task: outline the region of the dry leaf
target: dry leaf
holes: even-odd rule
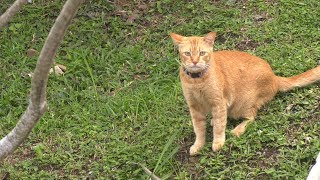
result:
[[[255,15],[254,18],[255,21],[265,21],[267,19],[267,15],[268,14],[264,13],[260,15]]]
[[[132,23],[140,16],[138,14],[134,13],[128,17],[127,21],[128,23]]]
[[[26,53],[28,55],[26,56],[30,58],[36,56],[40,53],[34,49],[28,49]]]
[[[291,110],[294,106],[294,104],[290,104],[286,107],[285,111],[286,109],[286,113],[290,113]]]
[[[58,66],[64,73],[67,69],[66,66],[65,66],[61,64],[56,64],[56,66]]]
[[[31,72],[31,73],[26,74],[31,78],[32,78],[34,73]]]
[[[57,76],[62,75],[63,75],[65,70],[66,70],[66,67],[62,65],[60,65],[62,67],[59,67],[59,65],[56,65],[54,67],[54,71],[53,68],[50,69],[49,74],[52,74],[54,72]]]
[[[138,9],[143,11],[148,9],[148,6],[146,4],[142,4],[138,6]]]

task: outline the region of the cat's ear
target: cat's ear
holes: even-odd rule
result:
[[[180,35],[174,33],[170,33],[170,35],[175,45],[179,45],[182,41],[182,40],[184,37]]]
[[[216,35],[216,32],[212,32],[208,33],[208,34],[204,36],[204,41],[206,42],[211,46],[213,46]]]

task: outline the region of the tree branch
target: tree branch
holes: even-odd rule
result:
[[[28,2],[27,0],[17,0],[11,5],[12,6],[8,8],[5,13],[3,13],[0,17],[0,28],[4,27],[12,18],[22,7],[22,6]]]
[[[40,54],[34,73],[31,84],[31,88],[30,101],[27,109],[20,119],[15,128],[6,136],[0,141],[0,161],[13,152],[26,138],[40,118],[46,110],[47,103],[46,102],[46,89],[50,67],[52,66],[54,57],[58,47],[64,35],[66,30],[80,5],[85,0],[68,0],[65,4],[55,23],[51,29]]]

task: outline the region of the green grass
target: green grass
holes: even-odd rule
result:
[[[288,0],[274,1],[219,1],[199,0],[192,2],[163,0],[142,5],[143,1],[121,2],[101,1],[88,1],[79,11],[68,31],[56,56],[56,62],[67,66],[67,72],[62,76],[50,76],[48,87],[48,96],[49,108],[23,145],[0,164],[0,177],[36,179],[86,178],[95,179],[145,179],[149,177],[137,163],[145,166],[161,178],[175,179],[305,179],[309,169],[314,162],[320,147],[319,85],[313,85],[306,88],[280,94],[260,111],[255,122],[251,124],[245,134],[239,138],[233,137],[229,131],[240,122],[231,119],[228,124],[227,141],[222,150],[216,153],[211,151],[212,131],[208,125],[208,142],[199,156],[189,158],[188,151],[194,140],[194,136],[187,106],[183,98],[178,75],[178,55],[168,34],[174,32],[186,35],[201,35],[211,31],[217,31],[218,35],[215,45],[215,50],[234,49],[246,51],[259,56],[269,62],[277,75],[288,76],[297,74],[316,66],[320,58],[319,33],[320,2],[316,0],[305,2],[297,2]],[[27,76],[35,67],[37,57],[26,57],[26,51],[30,48],[40,51],[48,32],[60,10],[64,1],[50,1],[41,0],[25,6],[9,25],[0,31],[0,107],[0,138],[12,129],[27,106],[31,79]],[[5,10],[14,0],[5,0],[0,5],[0,13]],[[127,18],[137,15],[133,22],[129,22]]]

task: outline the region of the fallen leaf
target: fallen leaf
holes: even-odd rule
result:
[[[34,73],[28,73],[27,75],[31,78],[32,78]]]
[[[142,4],[138,6],[138,10],[139,9],[143,11],[148,9],[148,6],[146,4]]]
[[[134,13],[128,17],[127,21],[128,23],[132,23],[140,16],[138,14]]]
[[[65,66],[61,64],[56,64],[56,66],[58,66],[64,73],[67,69],[66,66]]]
[[[255,21],[263,21],[267,19],[267,14],[263,13],[265,14],[257,15],[255,15],[254,18]]]
[[[26,56],[30,58],[35,56],[39,54],[39,52],[37,50],[33,49],[28,49],[26,53],[28,55]]]
[[[290,113],[291,110],[294,106],[294,104],[289,104],[286,108],[286,110],[285,108],[286,113]]]
[[[61,68],[57,65],[54,66],[54,71],[53,68],[50,69],[49,74],[55,73],[57,76],[63,75],[64,73],[63,69]],[[59,66],[63,66],[66,70],[65,66],[61,65]]]
[[[310,143],[312,139],[311,137],[306,137],[304,138],[305,142],[306,143]]]

